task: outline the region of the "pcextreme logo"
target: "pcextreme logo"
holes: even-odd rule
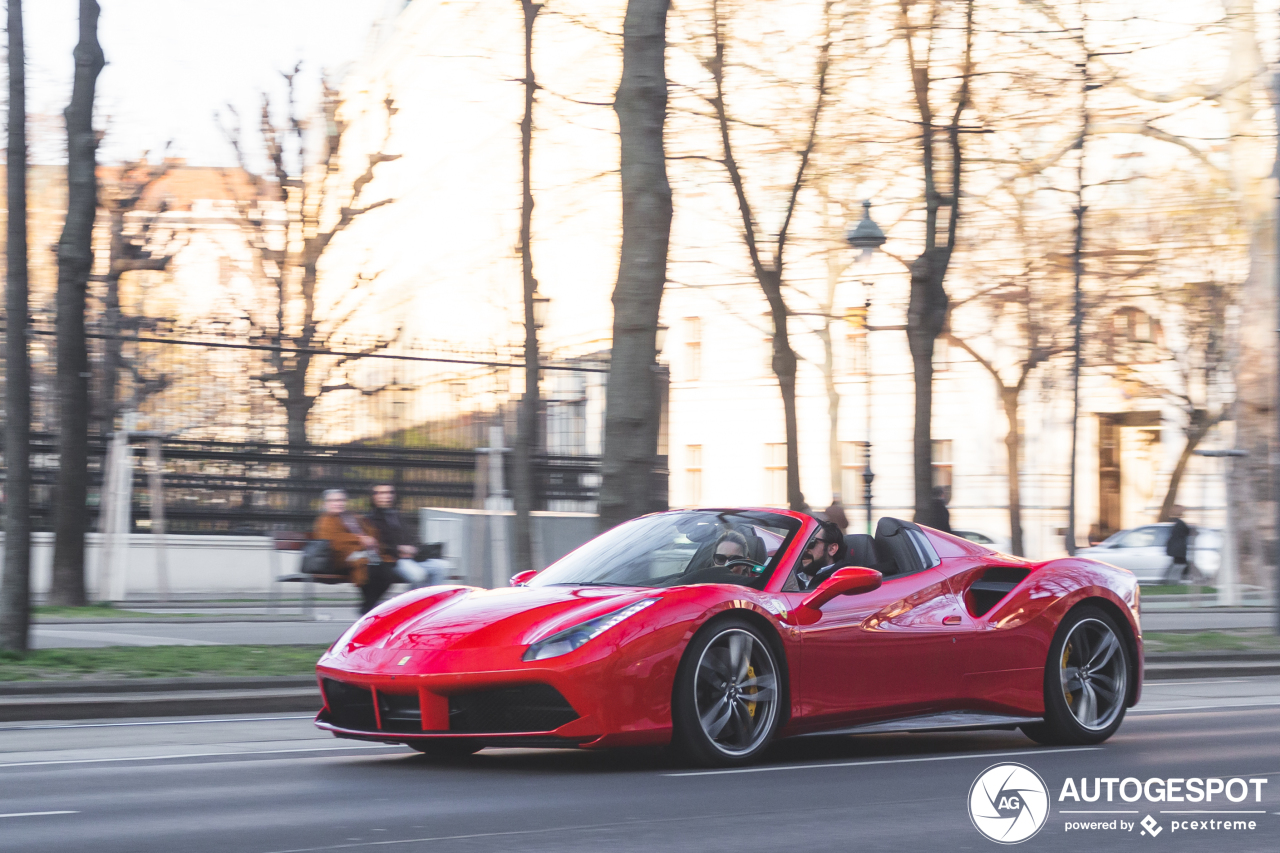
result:
[[[987,768],[975,780],[970,790],[968,805],[970,817],[977,830],[991,840],[1003,844],[1013,844],[1025,841],[1038,833],[1046,822],[1049,812],[1049,793],[1043,779],[1033,770],[1024,765],[1015,763],[1000,763]]]

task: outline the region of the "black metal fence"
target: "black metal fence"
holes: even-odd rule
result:
[[[419,507],[476,507],[476,465],[488,465],[485,451],[428,449],[354,444],[335,446],[166,439],[161,440],[162,476],[166,532],[177,534],[261,534],[276,530],[308,529],[319,511],[321,491],[332,488],[347,490],[354,510],[368,510],[370,489],[376,484],[395,483],[406,519]],[[598,496],[600,462],[597,456],[545,455],[535,457],[535,509],[574,507],[592,511]],[[33,530],[52,530],[52,499],[57,470],[56,436],[44,432],[33,437]],[[133,532],[150,531],[151,499],[143,444],[136,444],[130,519]],[[93,437],[90,446],[88,511],[91,529],[97,529],[107,446],[100,437]],[[512,483],[511,454],[504,454],[504,482]]]

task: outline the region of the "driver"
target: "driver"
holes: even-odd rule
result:
[[[738,532],[732,530],[725,533],[717,544],[713,557],[713,565],[718,566],[724,566],[731,561],[738,560],[747,560],[748,545],[745,536]],[[730,567],[729,571],[739,575],[749,575],[749,566],[738,564]]]
[[[815,588],[841,565],[843,538],[838,527],[829,521],[820,521],[820,528],[801,555],[801,563],[795,575],[801,590],[807,590]]]

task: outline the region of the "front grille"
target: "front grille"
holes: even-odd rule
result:
[[[322,685],[329,712],[329,722],[340,728],[355,730],[377,731],[377,723],[371,690],[330,679],[322,679]]]
[[[422,732],[422,727],[419,697],[417,693],[402,695],[378,692],[379,711],[383,730],[399,732]]]
[[[464,733],[506,733],[551,731],[579,717],[565,698],[551,686],[543,684],[532,684],[449,696],[449,731]]]

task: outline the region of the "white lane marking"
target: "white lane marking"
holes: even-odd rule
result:
[[[1049,755],[1053,754],[1100,750],[1104,747],[1075,747],[1071,748],[1044,750],[1025,750],[1006,752],[937,756],[910,758],[870,760],[799,765],[766,766],[721,770],[693,771],[661,774],[668,777],[688,777],[796,770],[807,770],[940,761],[996,757]]]
[[[433,842],[555,833],[560,832],[575,832],[623,827],[634,827],[640,824],[665,824],[707,819],[706,814],[688,817],[662,818],[644,818],[625,822],[561,826],[545,828],[487,832],[444,836],[368,841],[274,851],[269,853],[318,853],[324,851],[409,844],[419,844]],[[747,816],[728,814],[720,817]]]
[[[287,715],[268,717],[252,717],[213,719],[175,720],[155,720],[111,723],[51,724],[0,727],[0,732],[9,731],[59,729],[148,726],[201,724],[212,723],[227,723],[296,720],[314,720],[315,714],[306,715]]]
[[[209,646],[226,645],[223,643],[190,639],[182,639],[151,635],[98,631],[77,631],[54,629],[37,626],[33,632],[37,641],[41,636],[68,639],[77,639],[96,642],[107,642],[116,644],[149,646],[162,645],[197,646]]]
[[[1265,810],[1161,810],[1160,813],[1165,814],[1266,814]]]
[[[394,748],[396,744],[361,744],[344,746],[229,752],[211,752],[89,759],[64,759],[24,762],[0,763],[0,768],[60,765],[71,765],[139,761],[156,761],[210,757],[233,758],[245,756],[374,749],[383,749]]]
[[[1128,714],[1162,714],[1174,712],[1186,712],[1212,710],[1221,710],[1244,709],[1275,706],[1280,704],[1280,699],[1270,701],[1229,704],[1186,706],[1167,708],[1137,708],[1129,710]]]
[[[1256,679],[1244,678],[1237,678],[1233,679],[1204,680],[1196,679],[1178,679],[1158,680],[1150,681],[1144,680],[1143,685],[1144,689],[1150,687],[1168,687],[1193,684],[1196,685],[1219,684],[1236,683],[1247,683]]]
[[[76,814],[80,812],[72,810],[56,810],[54,811],[46,811],[19,813],[0,814],[0,819],[5,818],[12,818],[59,815]]]

